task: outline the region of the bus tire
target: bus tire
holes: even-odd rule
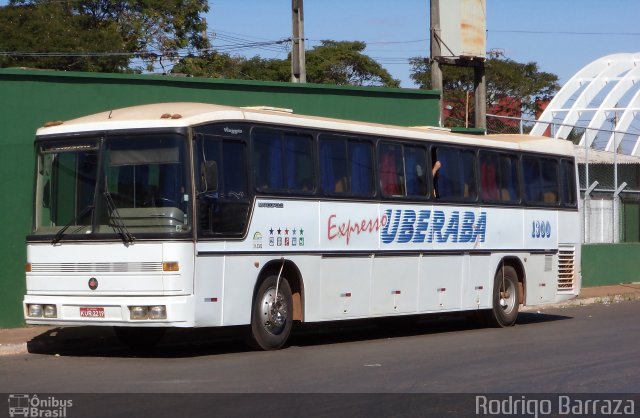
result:
[[[251,330],[249,342],[253,348],[263,350],[275,350],[281,348],[286,342],[290,334],[293,322],[293,302],[291,290],[288,281],[283,277],[280,278],[280,282],[278,286],[278,296],[276,296],[277,275],[270,275],[261,283],[255,295],[251,318]]]
[[[151,328],[141,327],[114,327],[115,334],[122,343],[133,350],[138,350],[153,349],[158,344],[165,334],[167,329],[162,327],[155,327]]]
[[[496,327],[506,327],[513,326],[516,322],[520,302],[519,297],[519,288],[518,277],[516,271],[512,266],[505,265],[498,270],[495,276],[494,281],[492,303],[492,309],[488,312],[489,318],[489,324]]]

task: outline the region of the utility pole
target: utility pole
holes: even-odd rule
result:
[[[480,128],[486,130],[486,79],[484,62],[480,61],[474,68],[474,87],[475,109],[475,128]]]
[[[438,109],[439,126],[442,126],[443,102],[443,78],[442,71],[440,64],[436,59],[441,56],[440,34],[441,36],[440,19],[440,7],[439,0],[430,0],[430,42],[431,84],[431,89],[440,91]]]
[[[292,36],[291,75],[291,82],[296,83],[306,83],[305,49],[304,44],[304,23],[303,0],[292,0],[292,23],[293,27]]]
[[[430,34],[431,56],[430,60],[431,66],[431,88],[440,91],[439,106],[440,119],[439,123],[442,127],[443,101],[443,78],[442,67],[447,66],[453,66],[473,68],[474,74],[474,99],[475,107],[474,128],[486,129],[486,82],[484,60],[484,50],[482,54],[474,53],[474,49],[469,53],[465,53],[462,45],[458,46],[455,33],[452,37],[452,23],[444,21],[444,37],[450,39],[443,39],[443,24],[440,20],[441,0],[430,0]],[[443,7],[459,7],[464,6],[465,2],[442,2]],[[484,8],[484,0],[479,0],[477,4]],[[477,48],[477,46],[467,44],[467,47]],[[443,46],[448,53],[443,55]],[[486,45],[482,42],[482,49]],[[484,28],[481,35],[484,36]]]

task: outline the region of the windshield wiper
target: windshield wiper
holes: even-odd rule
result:
[[[78,219],[86,215],[91,210],[95,207],[92,203],[86,207],[67,223],[63,228],[58,231],[54,237],[51,242],[52,245],[55,245],[60,242],[60,241],[65,234],[65,231],[72,225],[76,223]]]
[[[109,191],[104,191],[103,195],[106,202],[109,213],[109,217],[114,227],[117,231],[126,246],[134,242],[135,238],[128,230],[121,217],[111,195]]]

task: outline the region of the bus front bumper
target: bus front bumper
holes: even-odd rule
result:
[[[27,324],[36,325],[53,325],[70,326],[74,325],[156,327],[193,327],[193,296],[189,295],[181,296],[154,296],[144,297],[140,296],[90,297],[26,295],[23,302],[23,312]]]

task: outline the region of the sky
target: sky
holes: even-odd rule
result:
[[[487,0],[487,50],[501,51],[505,57],[522,63],[537,62],[540,70],[557,74],[562,84],[588,63],[607,55],[623,52],[640,52],[640,27],[637,22],[640,15],[640,0]],[[310,49],[324,39],[358,41],[364,41],[367,45],[365,53],[374,58],[407,88],[416,87],[410,78],[409,57],[429,56],[429,0],[304,0],[306,49]],[[210,11],[206,16],[210,35],[214,37],[213,46],[232,55],[259,56],[266,58],[287,58],[287,44],[274,44],[273,42],[291,37],[291,0],[209,0]],[[248,48],[248,44],[260,44],[260,48]],[[447,0],[440,0],[442,7],[446,7]],[[0,5],[8,4],[8,0],[0,0]]]
[[[640,15],[640,0],[487,0],[487,50],[501,51],[506,58],[521,62],[537,62],[540,70],[557,74],[562,85],[588,63],[607,55],[623,52],[640,52],[640,27],[637,22]],[[429,0],[304,0],[306,50],[310,49],[324,39],[364,41],[368,45],[365,53],[377,60],[406,88],[416,87],[410,78],[409,58],[417,56],[429,57]],[[211,0],[207,21],[209,30],[215,36],[213,45],[235,55],[286,58],[288,51],[281,45],[270,45],[255,49],[239,49],[238,45],[256,42],[275,41],[291,37],[291,0]],[[446,7],[447,0],[440,0],[442,7]]]

